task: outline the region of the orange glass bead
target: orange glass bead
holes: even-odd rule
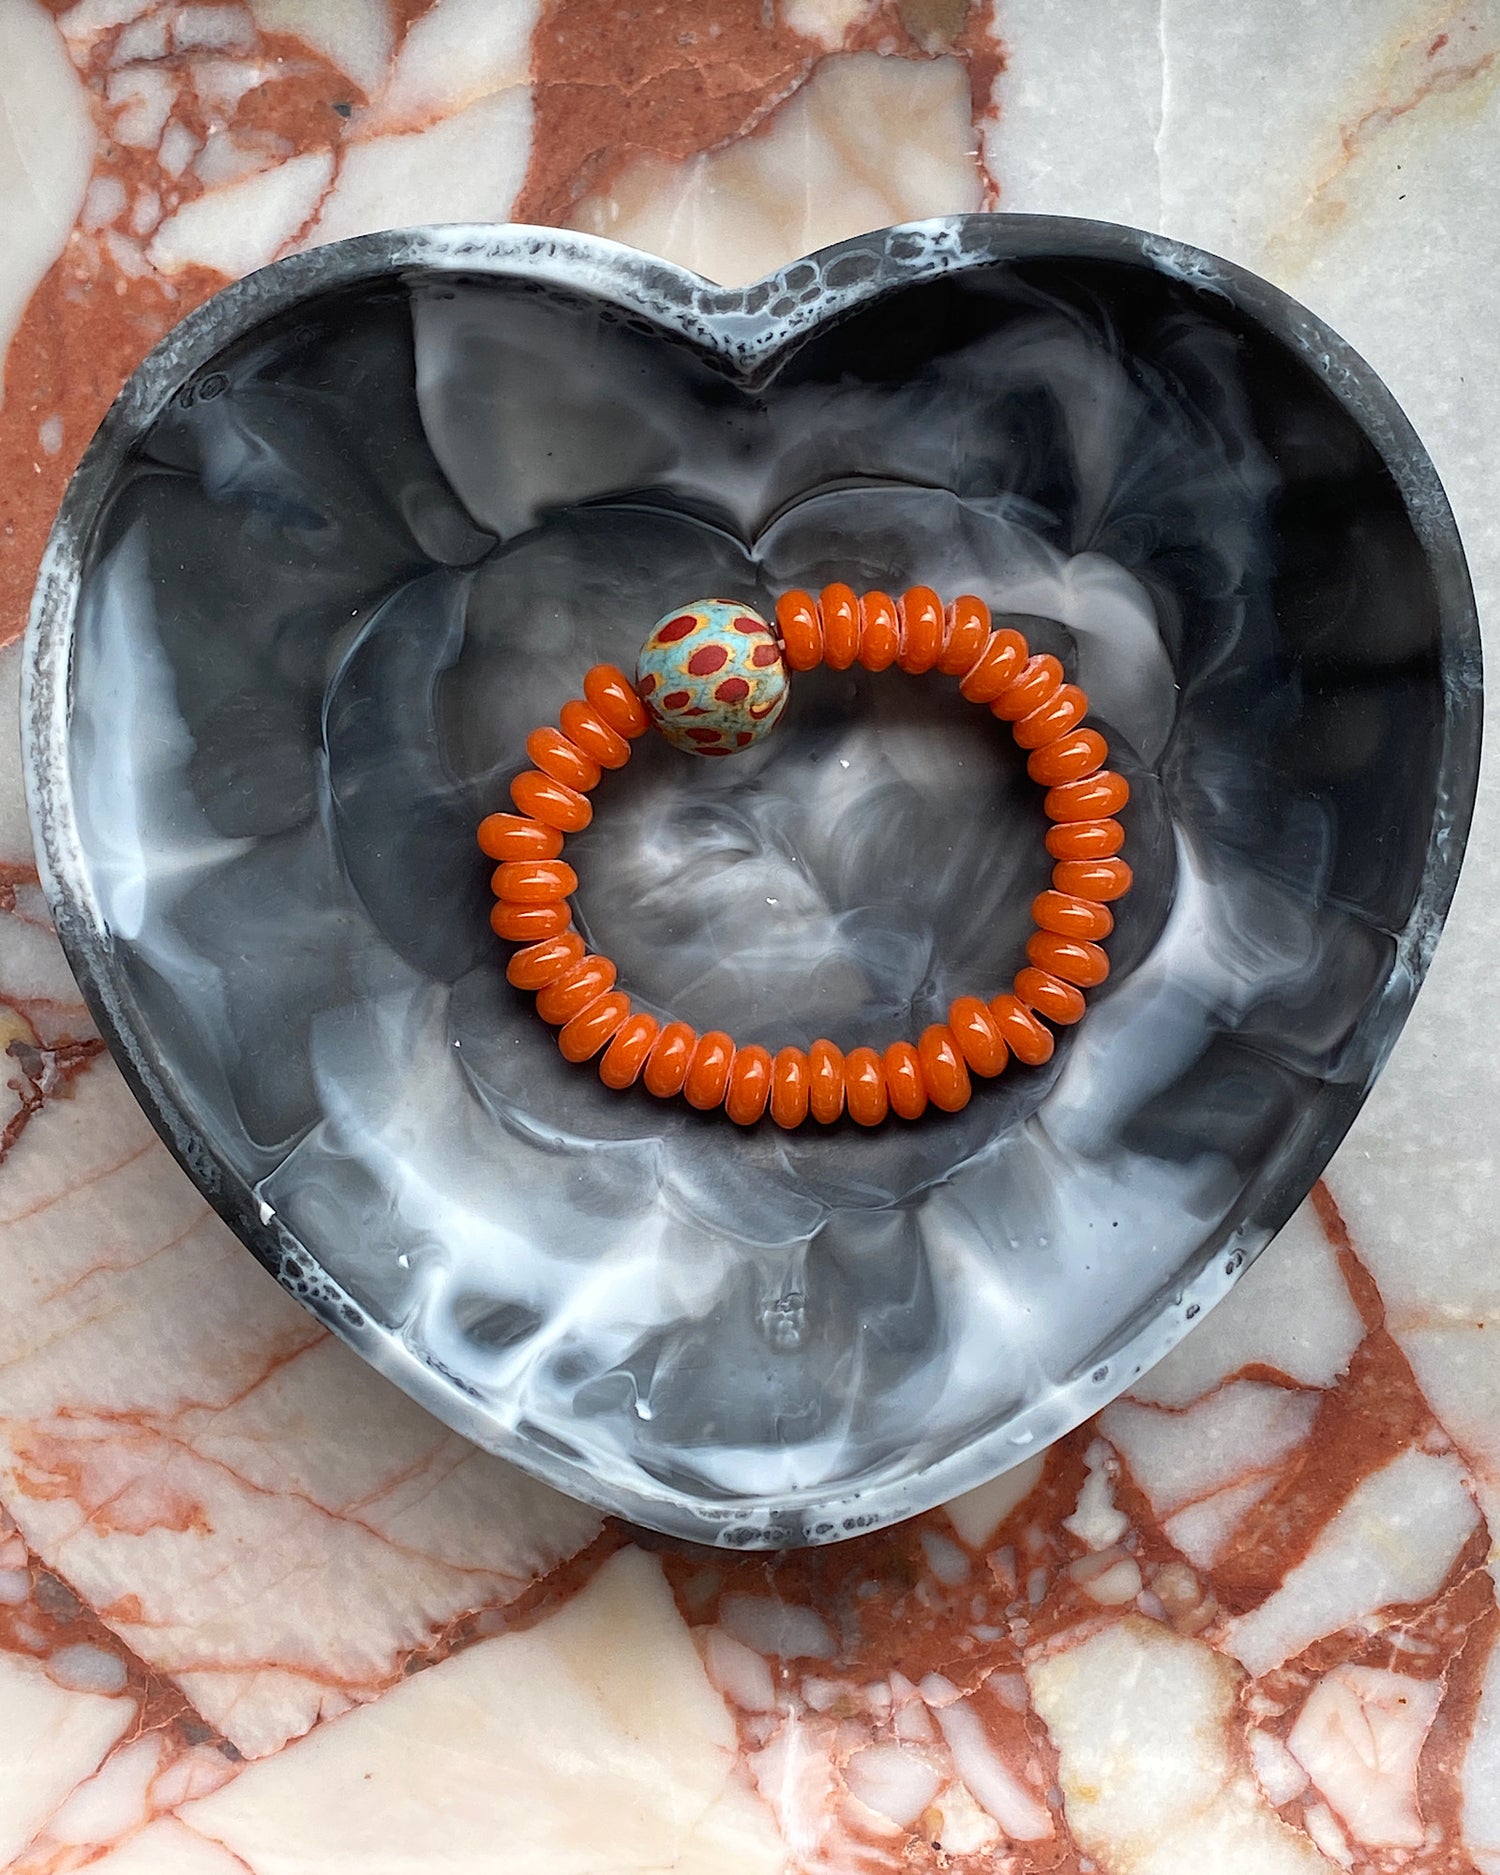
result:
[[[1034,932],[1027,945],[1027,956],[1033,965],[1083,989],[1090,989],[1104,982],[1110,973],[1107,954],[1095,943],[1045,930]]]
[[[835,670],[845,670],[854,663],[860,647],[860,608],[858,598],[849,586],[836,582],[824,588],[820,597],[823,639],[823,662]]]
[[[1028,648],[1024,637],[1013,629],[1003,628],[993,632],[977,659],[960,681],[960,694],[967,700],[978,703],[989,703],[1004,691],[1024,665]]]
[[[971,1085],[968,1070],[954,1034],[948,1024],[934,1024],[925,1029],[916,1043],[924,1077],[931,1101],[944,1111],[954,1112],[966,1105],[971,1095]]]
[[[532,991],[539,990],[555,980],[585,956],[585,946],[581,935],[574,931],[567,931],[560,936],[540,941],[517,952],[510,959],[506,972],[508,980],[515,988]]]
[[[944,644],[936,665],[937,671],[950,676],[964,676],[970,671],[988,645],[991,629],[991,611],[984,601],[972,595],[959,595],[948,609]]]
[[[1027,774],[1033,782],[1048,788],[1085,777],[1101,767],[1107,756],[1107,746],[1102,735],[1092,729],[1078,729],[1032,751],[1027,760]]]
[[[1029,750],[1037,750],[1063,737],[1076,728],[1087,712],[1089,702],[1084,692],[1075,685],[1062,684],[1043,705],[1015,722],[1012,735],[1018,747]]]
[[[793,590],[782,595],[776,603],[776,623],[782,640],[786,664],[793,672],[813,670],[824,660],[824,636],[821,618],[816,604],[808,592]]]
[[[610,1041],[631,1014],[630,998],[620,991],[600,996],[561,1028],[558,1038],[559,1047],[566,1060],[577,1063],[591,1059]]]
[[[735,1051],[732,1039],[722,1031],[709,1031],[698,1038],[687,1071],[684,1091],[689,1104],[700,1110],[708,1110],[722,1103],[729,1084]]]
[[[736,1125],[747,1126],[756,1123],[765,1112],[772,1088],[773,1062],[769,1051],[760,1045],[751,1044],[740,1048],[735,1053],[724,1103],[727,1115]]]
[[[643,734],[649,726],[649,717],[630,680],[619,668],[607,663],[590,667],[585,675],[583,686],[585,698],[610,728],[629,741]]]
[[[504,813],[487,815],[478,828],[478,844],[487,857],[497,861],[556,858],[563,850],[563,835],[558,829],[530,818]]]
[[[792,1130],[802,1124],[809,1111],[810,1084],[808,1056],[796,1047],[785,1047],[776,1054],[772,1066],[770,1109],[773,1121],[783,1129]]]
[[[588,1008],[592,1002],[613,988],[617,977],[616,965],[606,957],[590,953],[538,993],[536,1007],[541,1019],[554,1026],[561,1026]]]
[[[655,1097],[668,1098],[681,1093],[698,1039],[696,1032],[689,1024],[674,1020],[664,1025],[651,1049],[644,1071],[644,1085]]]
[[[900,648],[901,637],[900,618],[896,602],[885,592],[869,591],[860,599],[860,615],[861,619],[859,661],[867,669],[873,672],[884,670],[896,661]]]
[[[1051,1058],[1055,1048],[1054,1037],[1033,1011],[1012,994],[1004,993],[992,999],[989,1007],[1003,1037],[1016,1059],[1030,1066],[1041,1065]]]
[[[941,600],[930,587],[917,586],[907,590],[900,599],[901,641],[897,660],[901,669],[916,676],[932,669],[942,653],[946,631],[946,618]]]
[[[1061,861],[1053,869],[1052,879],[1055,889],[1062,893],[1100,902],[1112,901],[1124,895],[1130,888],[1133,878],[1132,870],[1123,859],[1115,857],[1091,861]]]
[[[889,1109],[888,1092],[881,1058],[870,1047],[860,1047],[849,1052],[844,1061],[845,1099],[849,1115],[858,1125],[870,1127],[880,1124],[885,1118]]]
[[[930,1102],[918,1052],[913,1044],[904,1040],[891,1043],[884,1052],[882,1062],[890,1107],[901,1119],[912,1120],[920,1118]]]
[[[526,741],[527,755],[537,769],[569,787],[585,792],[596,786],[601,778],[601,767],[557,729],[545,726],[532,731]]]
[[[974,1072],[987,1078],[1000,1074],[1006,1066],[1009,1051],[999,1028],[985,1003],[975,996],[961,996],[952,1002],[948,1015],[948,1023],[965,1063]]]
[[[1078,1022],[1085,1010],[1085,999],[1077,987],[1033,966],[1022,969],[1015,978],[1013,988],[1018,999],[1027,1006],[1037,1010],[1051,1021],[1065,1026]]]
[[[571,911],[566,901],[556,900],[535,904],[517,904],[499,900],[490,911],[490,923],[495,934],[505,940],[528,944],[563,934],[571,926]]]
[[[510,790],[513,802],[525,814],[567,833],[582,831],[592,820],[592,808],[584,794],[536,769],[522,771],[512,782]]]
[[[1112,771],[1102,770],[1083,778],[1054,787],[1044,796],[1043,807],[1048,818],[1057,822],[1092,821],[1115,815],[1130,799],[1130,787],[1124,777]]]
[[[639,1078],[659,1033],[659,1025],[656,1018],[645,1012],[637,1012],[629,1016],[615,1033],[600,1061],[599,1074],[601,1081],[612,1089],[621,1090],[630,1086]]]
[[[497,898],[516,904],[536,904],[569,897],[577,890],[578,878],[573,868],[564,861],[555,860],[522,860],[501,862],[492,875],[491,888]]]
[[[1011,682],[990,703],[992,714],[1004,721],[1017,722],[1049,702],[1062,685],[1064,672],[1060,662],[1050,654],[1042,653],[1029,658]]]
[[[1048,890],[1034,898],[1031,908],[1032,920],[1041,930],[1067,937],[1096,941],[1109,935],[1114,925],[1114,917],[1104,904]]]
[[[1098,859],[1111,857],[1119,852],[1124,842],[1124,829],[1118,821],[1107,818],[1095,821],[1058,823],[1048,828],[1045,838],[1046,849],[1055,859],[1064,860]]]
[[[592,704],[579,699],[569,699],[558,713],[562,732],[583,754],[602,768],[614,770],[624,766],[629,761],[630,751],[627,739],[613,728]]]
[[[836,1122],[844,1110],[846,1093],[844,1056],[840,1050],[825,1038],[814,1041],[808,1051],[809,1069],[809,1105],[813,1118],[822,1125]]]

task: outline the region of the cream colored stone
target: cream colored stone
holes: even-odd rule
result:
[[[539,0],[438,0],[412,24],[401,44],[388,84],[359,123],[360,134],[425,128],[500,93],[524,86],[529,74],[531,36],[540,10]]]
[[[297,38],[356,81],[367,96],[373,96],[388,77],[393,40],[393,25],[389,0],[250,0],[251,9],[262,31],[284,33]]]
[[[611,1875],[672,1869],[679,1875],[766,1875],[783,1868],[784,1854],[764,1808],[737,1779],[735,1727],[706,1677],[656,1561],[628,1549],[603,1566],[589,1586],[549,1618],[524,1632],[482,1642],[393,1689],[382,1701],[321,1729],[181,1813],[193,1828],[225,1844],[259,1875],[317,1875],[356,1867],[370,1875],[429,1866],[436,1841],[453,1870],[503,1867],[507,1875]]]
[[[1310,1203],[1303,1206],[1228,1294],[1170,1355],[1131,1387],[1133,1400],[1175,1407],[1188,1405],[1252,1362],[1271,1367],[1303,1385],[1326,1387],[1336,1379],[1363,1337],[1362,1323],[1338,1268],[1337,1259]]]
[[[832,242],[903,220],[976,209],[982,201],[965,67],[951,57],[918,63],[860,54],[830,56],[757,134],[681,164],[641,157],[609,189],[580,203],[569,225],[657,253],[720,282],[742,284]]]
[[[1462,1466],[1451,1456],[1433,1456],[1412,1449],[1363,1482],[1321,1532],[1305,1559],[1288,1572],[1279,1588],[1255,1610],[1229,1623],[1226,1644],[1254,1675],[1262,1674],[1300,1653],[1310,1642],[1374,1615],[1389,1604],[1425,1600],[1442,1584],[1479,1517],[1467,1489]]]
[[[0,1313],[0,1486],[27,1538],[154,1665],[177,1676],[206,1716],[250,1756],[272,1750],[325,1715],[381,1691],[403,1654],[465,1609],[508,1599],[535,1574],[591,1537],[599,1518],[464,1444],[326,1335],[255,1265],[166,1156],[111,1064],[101,1061],[28,1127],[0,1182],[0,1271],[15,1306]]]
[[[101,1760],[131,1724],[137,1711],[133,1700],[63,1690],[51,1680],[38,1662],[14,1653],[0,1651],[0,1866],[7,1867],[74,1789],[93,1774]]]
[[[332,151],[320,150],[297,156],[237,183],[229,184],[189,201],[163,222],[147,250],[151,263],[168,274],[199,265],[234,279],[269,262],[312,216],[335,171]]]
[[[1181,1554],[1200,1567],[1208,1568],[1216,1561],[1247,1514],[1275,1484],[1273,1477],[1259,1477],[1237,1485],[1232,1485],[1185,1507],[1164,1520],[1164,1533]]]
[[[1041,1479],[1045,1465],[1045,1455],[1039,1454],[995,1478],[950,1501],[944,1508],[961,1540],[972,1549],[983,1549],[1006,1518],[1023,1502]]]
[[[1308,1435],[1316,1415],[1319,1396],[1309,1391],[1294,1391],[1267,1384],[1241,1381],[1229,1384],[1191,1408],[1170,1412],[1124,1400],[1106,1411],[1101,1424],[1160,1517],[1280,1465]]]
[[[531,130],[531,100],[528,88],[515,84],[419,131],[354,141],[345,148],[337,179],[306,244],[310,246],[382,229],[432,222],[504,221],[528,166]]]
[[[1357,1841],[1372,1847],[1420,1848],[1426,1839],[1417,1801],[1417,1763],[1441,1699],[1441,1683],[1372,1668],[1347,1665],[1334,1669],[1315,1686],[1299,1714],[1288,1741],[1289,1749]]]
[[[4,202],[5,264],[0,274],[0,366],[31,295],[60,254],[84,199],[94,153],[95,131],[88,98],[55,25],[37,0],[8,0],[0,9],[0,202]]]
[[[162,1818],[88,1865],[90,1875],[245,1875],[245,1864],[219,1845],[209,1841],[173,1818]]]
[[[1067,1818],[1075,1839],[1108,1875],[1313,1875],[1329,1866],[1311,1845],[1280,1822],[1252,1781],[1237,1775],[1229,1741],[1238,1670],[1202,1642],[1175,1636],[1159,1625],[1132,1616],[1028,1667],[1032,1698],[1057,1747]]]
[[[837,51],[842,47],[849,32],[862,23],[874,12],[878,0],[781,0],[780,12],[783,23],[792,30],[813,40],[828,51]]]

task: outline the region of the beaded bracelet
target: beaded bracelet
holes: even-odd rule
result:
[[[1032,655],[1020,631],[992,628],[985,602],[966,594],[946,608],[930,588],[914,587],[899,599],[835,584],[815,598],[795,590],[777,602],[777,632],[746,606],[705,600],[667,614],[645,640],[635,685],[613,665],[595,665],[554,726],[534,729],[525,746],[533,765],[510,784],[515,813],[492,813],[479,826],[479,845],[494,860],[492,929],[523,947],[509,960],[508,981],[536,994],[538,1015],[556,1027],[564,1058],[579,1063],[598,1057],[600,1080],[617,1090],[639,1083],[660,1099],[682,1095],[697,1110],[722,1107],[736,1124],[752,1125],[767,1112],[784,1129],[848,1116],[868,1128],[889,1115],[916,1120],[929,1106],[956,1112],[970,1099],[972,1074],[992,1078],[1014,1059],[1038,1066],[1054,1053],[1052,1030],[1082,1018],[1086,991],[1104,982],[1110,965],[1100,943],[1114,928],[1109,905],[1131,887],[1118,812],[1130,797],[1127,780],[1107,768],[1104,736],[1082,725],[1089,701],[1050,654]],[[579,881],[562,856],[564,838],[592,821],[589,794],[606,771],[628,762],[631,743],[653,725],[677,748],[705,756],[731,755],[766,736],[786,708],[790,673],[854,665],[957,677],[959,694],[1010,725],[1032,780],[1043,787],[1053,886],[1032,900],[1033,932],[1011,990],[988,1001],[965,994],[916,1040],[842,1052],[828,1040],[771,1051],[634,1009],[609,958],[587,952],[567,904]]]

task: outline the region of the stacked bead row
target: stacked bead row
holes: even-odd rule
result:
[[[1109,965],[1100,943],[1114,927],[1109,907],[1132,883],[1117,813],[1129,797],[1128,783],[1104,767],[1108,748],[1099,732],[1081,727],[1088,700],[1049,654],[1033,656],[1019,631],[992,628],[984,602],[966,595],[946,609],[930,589],[914,588],[898,599],[834,585],[819,596],[790,592],[778,603],[777,620],[786,662],[796,672],[825,664],[956,675],[961,695],[1010,724],[1033,780],[1044,787],[1053,886],[1032,901],[1035,930],[1011,989],[988,1002],[966,995],[916,1041],[842,1052],[828,1040],[777,1052],[634,1010],[608,957],[587,953],[567,905],[578,878],[561,857],[564,836],[590,824],[589,794],[607,768],[621,767],[650,719],[625,674],[607,665],[588,671],[583,697],[564,705],[557,727],[534,730],[526,745],[534,765],[511,784],[516,814],[493,814],[480,825],[480,846],[495,861],[493,928],[503,938],[523,944],[506,971],[513,985],[537,993],[538,1014],[559,1029],[559,1047],[570,1062],[599,1058],[599,1077],[612,1089],[641,1084],[656,1097],[684,1096],[695,1109],[723,1108],[738,1125],[754,1124],[767,1112],[782,1127],[835,1122],[845,1111],[862,1126],[966,1105],[974,1076],[997,1076],[1011,1057],[1033,1066],[1049,1060],[1055,1044],[1046,1023],[1072,1025],[1085,1013],[1084,991],[1106,980]]]

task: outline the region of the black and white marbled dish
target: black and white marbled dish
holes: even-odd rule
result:
[[[1341,342],[1265,283],[1192,250],[1094,223],[979,216],[883,232],[734,293],[598,241],[522,230],[417,230],[314,251],[252,277],[192,316],[136,374],[79,472],[50,547],[31,630],[27,706],[33,814],[61,936],[119,1057],[170,1143],[258,1256],[369,1358],[459,1428],[571,1491],[666,1531],[739,1546],[830,1539],[905,1515],[978,1482],[1078,1422],[1164,1352],[1288,1216],[1347,1127],[1410,1007],[1453,887],[1472,800],[1478,749],[1479,643],[1462,556],[1436,476],[1389,394]],[[1045,1071],[1010,1071],[955,1117],[784,1134],[601,1088],[506,984],[472,829],[593,660],[625,664],[669,605],[716,594],[770,608],[777,590],[831,580],[980,592],[1082,682],[1134,791],[1112,979]],[[1045,863],[1039,802],[1006,735],[940,680],[823,672],[799,679],[783,727],[744,757],[711,765],[651,742],[601,788],[578,854],[581,922],[646,1006],[771,1045],[913,1036],[962,989],[996,993],[1016,969]]]

